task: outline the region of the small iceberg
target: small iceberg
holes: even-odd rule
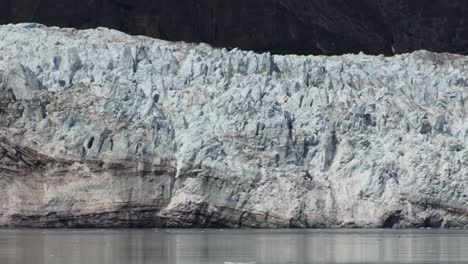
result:
[[[224,262],[224,264],[256,264],[256,262]]]

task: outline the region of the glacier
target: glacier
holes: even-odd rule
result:
[[[373,227],[400,228],[423,227],[468,227],[468,101],[468,56],[422,51],[390,57],[364,55],[310,56],[258,54],[248,51],[213,48],[208,45],[166,41],[140,36],[133,36],[104,28],[85,30],[51,27],[31,23],[0,26],[0,226],[47,227],[244,227],[271,228],[300,227]]]

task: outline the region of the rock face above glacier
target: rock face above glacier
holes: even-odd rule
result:
[[[209,46],[167,42],[144,37],[133,37],[109,29],[83,30],[49,28],[36,24],[0,26],[0,192],[0,226],[79,227],[129,227],[133,226],[158,227],[468,227],[468,103],[468,57],[422,51],[393,57],[354,55],[332,57],[318,56],[275,56],[237,50],[214,49]]]
[[[100,26],[121,30],[131,34],[140,34],[173,41],[203,42],[222,47],[238,47],[249,50],[267,51],[277,54],[317,54],[334,55],[350,53],[382,54],[393,55],[423,49],[439,52],[446,52],[468,54],[468,6],[465,0],[287,0],[206,0],[200,1],[186,0],[3,0],[0,3],[0,24],[26,22],[38,22],[51,26],[82,28],[94,28]]]

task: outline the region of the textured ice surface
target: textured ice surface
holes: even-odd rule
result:
[[[20,24],[0,26],[0,225],[55,226],[122,226],[333,227],[342,226],[377,227],[468,226],[468,118],[468,57],[422,51],[393,57],[353,55],[331,57],[319,56],[275,56],[237,50],[214,49],[208,46],[166,42],[145,37],[134,37],[103,28],[82,31]]]

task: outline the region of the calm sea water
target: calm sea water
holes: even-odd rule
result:
[[[226,262],[241,263],[255,262],[259,263],[422,263],[468,263],[468,231],[462,230],[161,230],[155,229],[139,230],[0,230],[0,264],[134,264],[153,263],[158,264],[175,263],[182,264],[213,263],[222,264]]]

